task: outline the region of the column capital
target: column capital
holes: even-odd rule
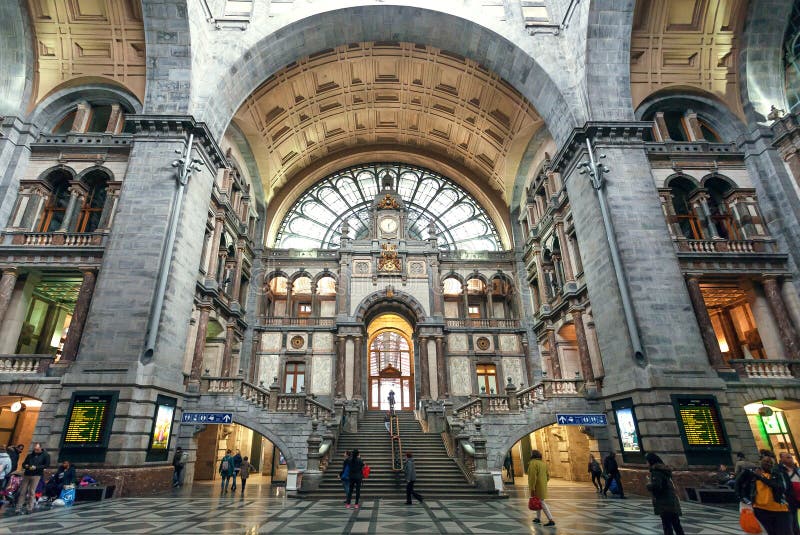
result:
[[[586,139],[590,139],[598,144],[642,147],[644,133],[651,130],[653,123],[649,121],[588,121],[583,126],[574,128],[564,144],[552,159],[549,170],[557,172],[561,172],[580,154],[585,150]]]
[[[7,267],[0,267],[0,271],[4,276],[6,273],[10,274],[14,274],[18,275],[19,273],[19,268],[15,266],[9,266]]]

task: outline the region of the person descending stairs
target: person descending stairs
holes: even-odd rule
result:
[[[358,433],[343,433],[339,438],[338,449],[332,456],[318,490],[308,494],[308,498],[340,498],[343,502],[345,497],[339,475],[342,469],[346,451],[359,450],[361,458],[371,469],[370,475],[362,484],[362,500],[378,498],[405,499],[405,480],[402,471],[397,473],[392,470],[392,453],[391,442],[385,423],[385,412],[367,411],[359,424]],[[414,489],[427,499],[487,498],[491,495],[472,486],[467,480],[455,461],[448,456],[440,434],[435,433],[425,434],[412,413],[397,411],[403,453],[411,451],[415,460],[417,481]]]

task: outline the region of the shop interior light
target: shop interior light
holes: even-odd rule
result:
[[[12,404],[10,409],[12,413],[16,413],[20,412],[24,410],[24,406],[21,401],[17,401]]]

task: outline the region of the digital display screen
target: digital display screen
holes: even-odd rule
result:
[[[167,405],[158,405],[157,408],[154,428],[150,446],[152,450],[168,450],[175,407]]]
[[[624,452],[641,452],[640,440],[637,432],[633,413],[633,409],[629,407],[615,410],[617,425],[619,429],[622,446]]]
[[[106,436],[106,428],[109,418],[109,410],[113,397],[109,395],[75,395],[68,417],[68,421],[64,437],[64,444],[72,446],[102,446]]]
[[[678,410],[681,424],[684,430],[686,441],[689,446],[726,446],[727,444],[723,431],[717,407],[712,398],[699,399],[678,399]]]
[[[761,417],[766,433],[769,434],[779,435],[787,433],[787,427],[783,418],[783,413],[775,411],[770,415]]]

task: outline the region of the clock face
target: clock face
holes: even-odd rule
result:
[[[379,225],[382,232],[388,234],[394,233],[397,229],[398,224],[396,220],[388,217],[381,220]]]

